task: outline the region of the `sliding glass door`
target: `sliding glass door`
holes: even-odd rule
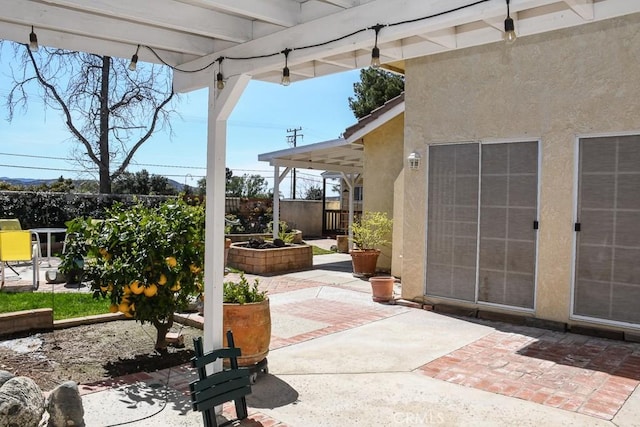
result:
[[[538,142],[517,143],[437,145],[429,148],[426,284],[427,295],[477,302],[481,302],[534,309],[538,181]]]
[[[619,322],[640,323],[640,135],[616,137],[588,138],[579,140],[578,201],[576,231],[576,256],[573,313],[576,315]]]

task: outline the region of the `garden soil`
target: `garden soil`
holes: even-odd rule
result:
[[[31,377],[43,391],[49,391],[65,381],[72,380],[79,384],[88,384],[138,372],[148,372],[188,363],[193,354],[193,337],[202,336],[202,330],[175,323],[172,332],[178,332],[184,336],[184,346],[169,346],[166,354],[161,355],[154,351],[156,331],[152,325],[139,323],[131,320],[115,321],[81,326],[9,339],[0,340],[0,370],[8,371],[17,376]]]

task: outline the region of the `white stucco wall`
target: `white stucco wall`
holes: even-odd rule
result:
[[[640,131],[640,14],[533,36],[521,37],[512,45],[498,43],[406,61],[406,101],[404,158],[415,149],[425,157],[427,144],[474,141],[540,139],[542,152],[540,182],[540,219],[536,317],[563,322],[569,321],[574,239],[574,204],[575,145],[577,136]],[[404,174],[404,187],[411,190],[412,197],[405,197],[403,223],[405,231],[403,242],[403,298],[421,297],[424,293],[425,228],[426,208],[426,163],[424,168]]]

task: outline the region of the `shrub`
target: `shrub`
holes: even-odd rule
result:
[[[359,220],[353,223],[352,229],[353,231],[353,241],[359,249],[366,250],[378,249],[383,246],[389,243],[388,237],[392,230],[392,219],[388,218],[387,214],[383,212],[365,212]]]
[[[226,303],[231,303],[244,304],[264,301],[266,298],[266,291],[260,291],[258,287],[260,281],[256,278],[254,281],[253,285],[250,285],[244,274],[241,273],[239,282],[223,282],[223,301]]]

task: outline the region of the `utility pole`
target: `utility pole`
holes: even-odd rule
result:
[[[287,136],[287,141],[289,145],[295,148],[297,145],[297,137],[303,138],[303,135],[297,132],[302,131],[302,127],[298,127],[300,128],[287,129],[287,133],[290,133]],[[293,168],[292,173],[292,199],[296,199],[296,170],[297,169]]]

